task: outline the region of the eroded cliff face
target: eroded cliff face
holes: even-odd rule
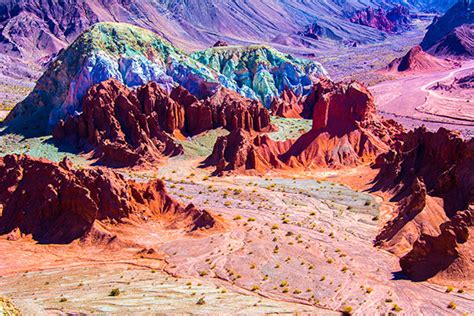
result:
[[[393,121],[385,121],[377,115],[373,98],[369,91],[359,83],[337,84],[327,82],[322,86],[316,87],[314,95],[311,99],[314,103],[305,107],[313,110],[313,126],[311,130],[296,140],[281,142],[272,141],[267,135],[253,135],[244,131],[240,130],[218,139],[212,155],[206,160],[205,165],[212,165],[217,166],[216,173],[239,170],[251,170],[262,171],[274,168],[311,168],[352,166],[373,161],[377,155],[388,150],[393,138],[403,129]]]
[[[158,179],[145,184],[129,180],[109,169],[99,167],[74,170],[69,161],[65,160],[58,164],[44,159],[35,159],[27,156],[9,155],[0,159],[0,203],[3,209],[0,219],[0,234],[7,234],[11,232],[30,235],[36,240],[43,243],[69,243],[77,239],[84,238],[91,234],[97,238],[99,233],[104,238],[115,238],[108,235],[105,222],[111,221],[119,223],[125,220],[134,222],[159,221],[167,227],[180,228],[191,231],[216,227],[220,225],[214,217],[206,211],[196,209],[193,205],[183,206],[169,196],[162,181]]]
[[[454,132],[442,129],[435,133],[420,128],[405,134],[392,150],[378,158],[377,166],[381,168],[374,189],[391,191],[395,196],[394,200],[399,202],[399,207],[395,218],[388,222],[376,240],[376,244],[381,246],[402,257],[400,262],[403,270],[409,277],[419,281],[434,277],[441,279],[453,279],[472,278],[473,272],[472,233],[473,229],[474,175],[472,168],[474,164],[474,140],[466,141]]]
[[[134,90],[128,88],[117,80],[111,79],[92,87],[87,93],[82,104],[83,114],[69,117],[66,121],[60,121],[52,133],[57,143],[71,143],[86,152],[92,152],[99,163],[115,167],[130,167],[160,163],[163,157],[181,155],[184,149],[173,140],[172,135],[193,136],[206,131],[221,127],[230,130],[242,128],[248,131],[265,131],[271,128],[269,112],[257,101],[247,99],[233,91],[221,87],[213,96],[200,101],[181,86],[175,87],[169,93],[156,82],[150,82]]]
[[[395,59],[387,66],[386,70],[389,71],[403,73],[409,73],[413,72],[417,73],[422,72],[429,72],[446,70],[454,67],[454,63],[446,60],[440,59],[427,53],[422,50],[421,46],[416,46],[410,49],[406,55],[400,58]]]

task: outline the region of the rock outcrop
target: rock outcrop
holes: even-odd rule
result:
[[[276,142],[272,140],[266,135],[255,135],[241,129],[236,129],[229,134],[218,138],[214,146],[212,154],[203,162],[203,167],[215,167],[213,175],[222,175],[228,172],[236,172],[263,173],[272,169],[283,169],[287,168],[287,164],[280,159],[281,153],[288,151],[292,144],[292,141],[280,142]],[[294,167],[300,166],[295,164]]]
[[[431,72],[445,70],[452,68],[454,66],[452,62],[440,59],[427,53],[422,50],[421,46],[418,45],[409,50],[409,52],[405,56],[396,59],[391,62],[387,67],[387,71],[392,72],[408,73],[415,72]]]
[[[92,151],[100,164],[116,167],[130,167],[156,163],[166,156],[175,156],[183,153],[183,148],[170,137],[177,132],[181,135],[191,136],[220,127],[230,130],[242,128],[248,131],[264,131],[271,128],[269,112],[257,101],[247,99],[235,92],[221,87],[213,96],[200,101],[179,85],[169,93],[154,81],[132,91],[117,80],[110,79],[92,87],[85,96],[82,107],[84,112],[79,115],[70,117],[65,121],[60,121],[53,131],[54,140],[59,143],[69,142],[85,151]]]
[[[107,222],[121,223],[125,221],[138,223],[152,220],[159,221],[171,228],[181,228],[190,232],[195,230],[216,227],[221,224],[207,211],[197,209],[192,205],[182,206],[168,195],[163,182],[159,180],[143,183],[127,180],[122,176],[106,168],[93,168],[73,169],[69,161],[65,160],[58,164],[42,159],[35,159],[27,156],[9,155],[0,159],[0,203],[3,209],[0,219],[0,234],[6,234],[17,229],[23,234],[31,234],[34,239],[42,243],[68,243],[94,232],[95,224]]]
[[[100,164],[116,167],[129,167],[158,162],[165,156],[174,156],[183,153],[183,148],[175,143],[171,137],[165,132],[184,123],[184,114],[176,103],[160,88],[155,84],[150,84],[138,92],[131,91],[119,82],[112,79],[94,86],[87,92],[83,102],[83,113],[77,116],[71,116],[65,121],[60,121],[52,133],[56,142],[60,143],[69,142],[88,152],[92,151]]]
[[[229,42],[228,44],[227,42],[222,40],[219,40],[215,43],[214,43],[213,47],[224,47],[229,46]]]
[[[183,132],[190,135],[195,135],[211,129],[222,127],[230,131],[240,128],[250,132],[258,132],[269,131],[272,127],[268,110],[258,101],[252,100],[244,97],[232,90],[220,87],[214,95],[198,102],[191,104],[185,108],[186,118],[186,128]]]
[[[228,171],[235,171],[254,170],[260,172],[272,169],[297,168],[306,169],[326,167],[335,168],[343,166],[350,166],[373,161],[377,155],[388,150],[393,137],[403,129],[395,122],[382,120],[376,113],[372,95],[364,86],[355,82],[348,84],[335,84],[326,82],[313,101],[313,125],[311,130],[296,140],[290,140],[283,142],[272,141],[268,136],[254,135],[238,129],[229,135],[219,138],[210,157],[205,161],[204,166],[216,166],[216,175]]]
[[[313,119],[314,105],[318,102],[319,98],[326,94],[331,92],[334,88],[333,82],[327,78],[319,78],[313,85],[308,95],[296,95],[292,90],[286,89],[283,92],[279,97],[274,98],[271,104],[270,109],[274,115],[286,118],[298,118]]]
[[[388,222],[376,240],[376,244],[381,246],[402,257],[401,262],[403,271],[410,277],[417,280],[426,279],[433,277],[455,279],[473,275],[472,231],[474,200],[474,173],[472,169],[474,162],[474,140],[464,141],[458,134],[442,129],[435,133],[419,127],[416,131],[405,133],[391,150],[377,159],[377,166],[381,167],[376,182],[375,189],[390,191],[394,194],[394,200],[399,202],[398,211],[394,219]]]
[[[322,26],[316,21],[306,26],[304,30],[302,31],[297,32],[297,35],[307,38],[314,39],[312,40],[329,39],[339,41],[341,41],[343,38],[335,33],[331,28]]]
[[[389,10],[390,11],[385,11],[383,8],[375,9],[372,7],[368,7],[362,10],[357,10],[350,18],[350,22],[378,29],[379,30],[390,33],[399,32],[403,31],[410,27],[411,23],[410,13],[407,7],[401,6],[396,6]]]
[[[285,118],[302,118],[303,106],[304,108],[302,97],[296,95],[292,90],[285,89],[282,94],[278,97],[274,98],[270,106],[270,109],[273,115]]]
[[[433,277],[440,279],[461,281],[472,280],[474,276],[474,238],[472,237],[474,233],[474,209],[472,209],[457,214],[451,219],[441,225],[439,234],[434,236],[429,234],[422,234],[418,240],[414,243],[411,251],[406,255],[400,259],[400,264],[403,271],[412,279],[416,281],[423,281]]]

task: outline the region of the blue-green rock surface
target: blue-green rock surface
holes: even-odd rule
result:
[[[34,124],[29,128],[49,129],[61,119],[81,112],[82,98],[91,86],[113,77],[132,88],[154,80],[168,89],[177,84],[182,85],[197,97],[202,98],[212,94],[219,85],[235,90],[247,97],[260,100],[268,107],[272,98],[280,94],[286,85],[299,94],[306,93],[311,85],[311,79],[327,73],[319,63],[307,60],[298,59],[263,46],[213,48],[188,55],[151,31],[124,23],[98,23],[85,32],[68,48],[61,53],[39,80],[33,92],[13,110],[10,117],[33,118]]]

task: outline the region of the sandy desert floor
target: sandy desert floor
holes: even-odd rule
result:
[[[395,80],[385,82],[370,88],[374,94],[379,111],[387,118],[392,118],[402,123],[408,127],[416,127],[421,125],[425,125],[430,129],[437,129],[442,126],[459,131],[467,138],[474,136],[474,91],[473,89],[461,89],[450,92],[442,92],[429,89],[438,83],[450,84],[456,78],[460,78],[474,73],[474,61],[463,63],[462,67],[452,70],[434,73],[420,74],[402,77]]]
[[[415,283],[405,279],[399,272],[398,258],[373,246],[372,241],[393,210],[393,205],[386,202],[386,196],[367,193],[368,182],[375,172],[367,166],[341,171],[300,172],[291,174],[271,173],[264,175],[231,175],[219,178],[210,176],[210,170],[199,168],[200,161],[210,152],[214,139],[225,131],[216,131],[185,140],[186,156],[171,159],[157,170],[145,172],[123,171],[126,176],[143,181],[156,177],[164,178],[171,195],[186,204],[191,202],[220,216],[228,223],[228,230],[203,234],[187,234],[181,231],[165,229],[158,223],[148,223],[138,227],[131,224],[110,224],[108,228],[119,236],[120,244],[103,244],[39,245],[28,239],[9,241],[4,237],[0,238],[0,296],[11,297],[18,308],[28,314],[90,313],[125,312],[213,313],[222,312],[249,314],[306,312],[312,314],[331,314],[335,311],[351,311],[358,315],[397,313],[437,315],[470,313],[474,310],[474,285],[471,280],[458,284]],[[46,139],[23,140],[2,136],[1,141],[7,150],[17,145],[24,152],[41,155],[53,149]],[[280,120],[277,124],[286,124],[288,132],[300,133],[308,127],[310,121]],[[51,159],[59,160],[66,152],[52,152]],[[114,288],[121,292],[118,297],[108,296]],[[271,136],[279,139],[286,138],[281,131]],[[458,307],[455,311],[448,309],[450,301]],[[79,157],[75,157],[76,166],[85,162]],[[144,249],[153,251],[144,255]],[[452,285],[456,290],[446,291]]]

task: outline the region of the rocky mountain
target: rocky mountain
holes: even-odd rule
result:
[[[428,51],[430,54],[438,56],[443,56],[459,58],[466,58],[470,59],[474,57],[474,24],[465,24],[455,28],[446,35],[436,42]]]
[[[104,222],[109,221],[121,222],[126,219],[131,223],[145,222],[150,220],[161,221],[167,226],[179,227],[188,231],[215,227],[220,224],[209,212],[196,209],[193,205],[183,206],[169,196],[163,182],[159,180],[143,183],[125,180],[120,174],[105,168],[73,169],[69,161],[65,160],[58,164],[44,159],[36,159],[26,156],[8,155],[0,159],[0,203],[3,207],[3,215],[0,219],[0,235],[12,233],[10,238],[15,238],[15,234],[31,234],[34,240],[44,243],[69,243],[77,239],[93,235],[112,242],[115,237],[107,233]]]
[[[432,24],[430,25],[426,34],[421,44],[422,48],[426,51],[428,51],[446,36],[456,28],[468,24],[474,24],[474,2],[471,0],[460,0],[442,16],[434,20]]]
[[[453,0],[436,1],[430,0],[365,0],[331,1],[313,0],[302,2],[283,0],[274,1],[264,0],[255,0],[242,3],[228,0],[217,2],[206,0],[179,1],[173,0],[87,0],[50,0],[0,0],[0,52],[31,61],[38,61],[54,53],[70,44],[83,32],[96,22],[125,22],[146,28],[164,37],[180,47],[191,49],[202,49],[221,39],[236,44],[243,44],[269,42],[280,35],[294,34],[303,30],[316,21],[335,39],[347,39],[359,42],[371,42],[385,38],[379,31],[362,28],[352,24],[346,19],[347,14],[370,6],[388,8],[400,3],[411,8],[428,9],[445,9]]]
[[[154,33],[128,24],[108,23],[99,23],[83,34],[67,49],[62,52],[38,81],[34,90],[26,100],[16,106],[9,116],[10,120],[20,116],[35,120],[30,127],[40,131],[44,131],[56,125],[59,120],[82,111],[81,102],[88,89],[92,86],[110,78],[116,79],[129,87],[136,87],[153,80],[169,91],[176,85],[180,85],[198,98],[204,98],[213,94],[220,85],[236,91],[245,96],[261,100],[269,105],[271,98],[280,94],[286,86],[301,94],[307,92],[306,86],[310,86],[313,79],[327,74],[324,68],[317,62],[295,58],[289,55],[283,54],[271,48],[261,46],[241,47],[219,47],[188,55]]]
[[[279,53],[273,49],[264,46],[234,47],[216,47],[201,51],[191,54],[192,57],[203,64],[208,66],[225,77],[223,81],[224,86],[228,87],[241,93],[248,98],[257,99],[261,100],[265,105],[269,106],[273,98],[277,96],[287,87],[299,95],[306,95],[310,90],[313,81],[319,77],[327,75],[322,65],[314,62],[306,62],[298,60],[291,56]],[[301,66],[295,68],[295,64]]]
[[[421,46],[415,46],[404,56],[400,58],[395,59],[388,65],[386,70],[390,72],[406,73],[415,72],[428,72],[445,70],[449,69],[453,67],[453,63],[436,57],[431,55],[427,53],[422,50]]]

